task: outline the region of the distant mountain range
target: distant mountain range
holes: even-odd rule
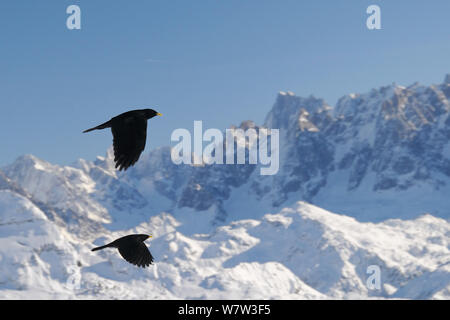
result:
[[[261,298],[317,299],[326,298],[450,298],[450,200],[450,74],[442,84],[430,86],[415,84],[405,88],[394,84],[362,94],[351,94],[341,97],[334,108],[316,97],[301,98],[290,92],[280,92],[273,107],[261,126],[249,121],[241,122],[240,128],[274,128],[280,131],[280,168],[278,174],[271,176],[259,175],[259,165],[176,165],[171,161],[170,146],[145,152],[137,165],[124,173],[114,171],[112,149],[94,161],[79,160],[71,166],[54,165],[30,155],[23,156],[0,170],[0,298],[22,297],[39,298]],[[144,270],[128,265],[113,250],[92,254],[89,248],[130,232],[154,233],[150,246],[157,264]],[[380,267],[383,286],[379,290],[367,289],[367,268],[370,264]]]

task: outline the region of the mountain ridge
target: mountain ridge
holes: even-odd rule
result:
[[[392,85],[378,88],[363,94],[350,94],[342,97],[333,108],[322,99],[297,97],[291,92],[280,92],[262,126],[244,120],[239,128],[275,128],[280,130],[280,170],[275,176],[259,176],[259,165],[176,165],[171,161],[171,147],[161,147],[144,153],[138,163],[124,173],[115,171],[112,148],[93,161],[80,159],[70,166],[54,165],[29,154],[0,169],[0,274],[0,297],[159,299],[194,298],[276,299],[373,298],[446,299],[450,296],[449,242],[450,228],[447,196],[450,191],[450,74],[442,84],[427,87],[417,83],[407,87]],[[113,252],[90,253],[90,248],[131,232],[154,234],[150,247],[157,263],[144,271],[130,266]],[[381,290],[370,290],[366,284],[369,265],[378,266],[383,274]]]

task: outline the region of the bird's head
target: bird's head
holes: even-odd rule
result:
[[[145,114],[147,118],[148,119],[152,118],[156,116],[162,116],[162,114],[152,109],[145,109]]]
[[[143,241],[144,241],[148,239],[153,237],[152,236],[150,233],[149,235],[145,234],[141,236],[143,236]]]

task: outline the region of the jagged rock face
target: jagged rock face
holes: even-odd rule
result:
[[[407,88],[394,85],[371,90],[368,94],[351,94],[341,98],[334,109],[327,105],[323,100],[312,97],[305,99],[290,94],[280,93],[275,104],[266,119],[264,126],[272,128],[279,128],[281,133],[281,147],[280,172],[274,177],[264,178],[271,179],[271,190],[266,190],[265,195],[275,191],[278,196],[273,202],[274,207],[280,206],[291,195],[313,202],[316,195],[323,190],[334,188],[346,189],[349,193],[359,189],[363,181],[367,182],[364,187],[369,192],[377,192],[406,190],[423,183],[439,188],[448,183],[450,161],[448,147],[450,124],[449,85],[448,76],[442,85],[427,87],[415,84]],[[329,177],[334,174],[340,176],[339,185],[329,185]],[[255,181],[264,180],[254,176]]]
[[[87,235],[103,230],[102,223],[108,223],[110,219],[107,209],[98,204],[94,197],[91,193],[95,184],[90,177],[86,175],[80,170],[70,167],[60,167],[41,160],[31,155],[27,155],[19,158],[11,165],[4,168],[5,175],[19,188],[19,192],[15,192],[25,196],[43,211],[52,220],[74,232],[80,232]]]
[[[365,95],[353,95],[342,98],[337,104],[335,114],[337,121],[344,123],[337,126],[344,129],[337,133],[334,140],[339,144],[351,143],[350,150],[342,155],[338,168],[350,170],[348,185],[349,190],[356,188],[369,172],[373,172],[376,177],[372,190],[407,189],[417,181],[430,178],[430,183],[439,183],[431,177],[432,173],[442,173],[448,177],[448,159],[441,153],[448,141],[448,125],[444,122],[448,118],[450,109],[449,102],[442,90],[446,84],[436,87],[426,87],[415,85],[408,88],[396,87],[385,87]]]
[[[226,217],[226,212],[223,206],[224,201],[229,200],[232,189],[240,187],[248,182],[256,167],[254,164],[249,164],[249,152],[248,143],[244,146],[245,150],[245,164],[238,164],[234,165],[226,164],[226,143],[225,141],[219,145],[223,148],[223,164],[215,164],[192,167],[191,174],[182,189],[178,203],[178,207],[183,208],[183,207],[192,208],[196,210],[205,210],[214,207],[218,214],[216,218],[220,221],[224,221]],[[250,121],[245,121],[237,128],[245,130],[252,128],[257,132],[260,128]],[[235,155],[233,162],[237,164],[237,159]],[[237,150],[237,141],[233,149]]]
[[[448,176],[449,160],[442,152],[448,141],[449,135],[448,119],[450,107],[445,91],[449,85],[444,83],[440,86],[425,87],[417,85],[406,88],[395,86],[384,87],[363,95],[351,94],[340,99],[333,111],[321,101],[312,98],[306,99],[284,95],[279,97],[268,118],[266,125],[277,125],[288,132],[283,137],[287,140],[283,145],[285,149],[281,176],[291,177],[281,190],[287,193],[301,191],[300,197],[311,200],[320,189],[326,187],[327,176],[331,171],[346,170],[346,189],[355,190],[370,172],[376,175],[372,190],[407,189],[417,181],[429,178],[432,172]],[[314,180],[314,185],[306,189],[302,188]],[[429,183],[439,184],[436,178]]]
[[[14,192],[24,196],[25,194],[25,192],[12,181],[0,170],[0,190],[10,190]]]

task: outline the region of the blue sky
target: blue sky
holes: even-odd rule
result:
[[[203,120],[203,127],[224,129],[249,118],[260,124],[273,104],[278,90],[290,90],[303,97],[313,94],[333,105],[340,96],[352,92],[365,92],[372,88],[392,83],[408,85],[416,81],[426,84],[440,83],[450,70],[450,0],[418,1],[379,1],[349,0],[345,1],[255,0],[167,0],[163,1],[47,0],[43,1],[1,0],[0,5],[0,132],[0,166],[10,163],[22,154],[33,154],[53,163],[69,164],[79,158],[92,159],[103,154],[113,141],[108,130],[82,134],[82,130],[103,122],[120,113],[131,109],[152,106],[165,116],[150,120],[146,152],[160,145],[170,145],[170,133],[177,128],[193,129],[193,120]],[[367,30],[366,25],[366,8],[372,4],[380,5],[382,30]],[[82,30],[66,29],[66,8],[72,4],[80,5]]]

